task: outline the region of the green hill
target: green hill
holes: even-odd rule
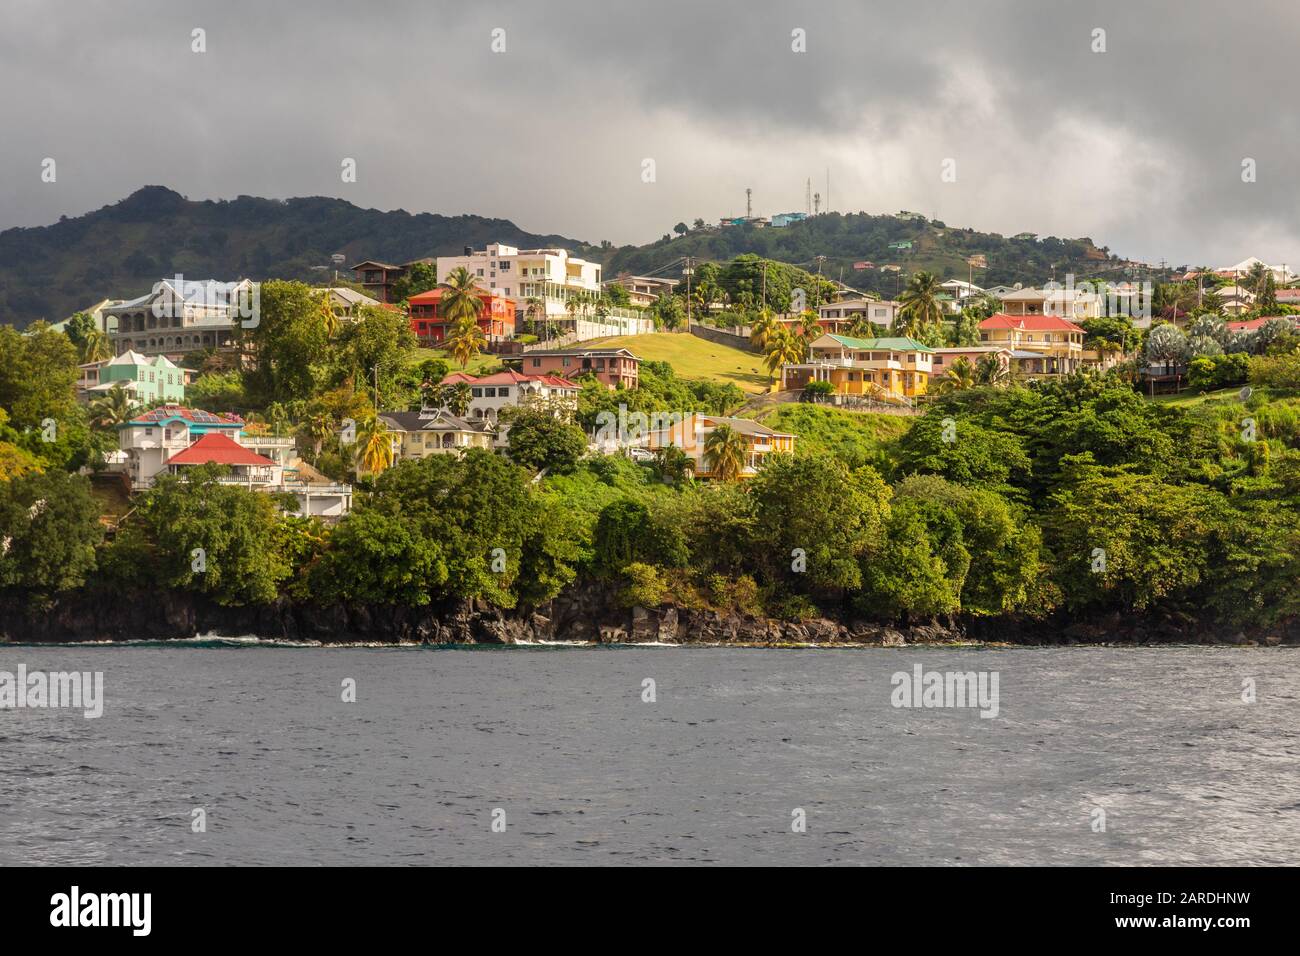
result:
[[[1080,278],[1126,279],[1125,260],[1085,238],[1016,238],[946,225],[942,222],[883,215],[828,213],[779,228],[760,228],[752,226],[708,227],[643,246],[626,246],[605,252],[603,259],[607,276],[627,272],[645,274],[669,266],[682,256],[722,262],[746,252],[816,270],[816,256],[826,256],[820,267],[823,275],[887,297],[894,294],[907,273],[923,270],[934,272],[942,279],[968,279],[967,258],[980,253],[986,257],[987,268],[974,271],[975,284],[985,287],[1013,283],[1040,284],[1054,278],[1063,282],[1068,272]],[[875,268],[855,271],[854,262],[870,261]],[[901,267],[902,275],[880,269],[888,264]],[[669,267],[664,274],[675,278],[679,268]],[[891,248],[891,244],[910,243],[910,248]]]
[[[317,281],[329,275],[332,254],[344,255],[347,266],[366,258],[403,262],[499,241],[524,247],[563,246],[584,257],[601,261],[609,278],[626,271],[677,276],[683,255],[721,262],[747,252],[817,271],[817,255],[823,275],[887,296],[894,294],[903,277],[879,267],[898,264],[905,274],[925,268],[943,277],[967,278],[967,256],[985,254],[989,268],[975,272],[977,285],[1037,283],[1064,276],[1121,278],[1124,262],[1088,239],[1010,238],[917,218],[829,213],[781,228],[706,227],[640,246],[595,246],[563,236],[526,233],[509,220],[363,209],[344,200],[321,197],[274,200],[243,196],[233,200],[192,201],[163,186],[146,186],[116,204],[48,226],[0,231],[0,322],[23,327],[40,317],[54,322],[101,298],[139,296],[160,278],[178,273],[195,278],[281,278]],[[854,270],[854,261],[874,262],[876,269]]]
[[[146,293],[160,278],[180,273],[193,279],[282,278],[317,282],[330,274],[332,254],[344,254],[347,266],[366,258],[399,262],[460,251],[466,244],[479,248],[494,240],[526,247],[561,245],[575,250],[586,245],[563,236],[528,234],[507,220],[363,209],[343,200],[320,197],[274,200],[243,196],[233,200],[192,201],[167,188],[148,185],[116,204],[45,227],[15,228],[0,232],[0,322],[24,327],[40,317],[55,322],[101,298],[127,298]]]

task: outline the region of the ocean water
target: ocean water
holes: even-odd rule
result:
[[[98,720],[67,709],[0,709],[0,864],[842,864],[997,865],[1300,864],[1300,651],[1282,648],[1049,648],[755,649],[694,647],[335,648],[189,643],[72,647],[0,647],[0,671],[102,671],[105,703]],[[895,708],[892,674],[925,670],[998,674],[998,714],[986,719],[971,707]],[[347,679],[356,681],[356,702],[341,700]],[[195,808],[203,810],[207,831],[194,833]]]

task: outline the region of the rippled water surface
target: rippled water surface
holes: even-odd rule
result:
[[[184,644],[53,648],[0,647],[0,669],[103,671],[106,713],[97,721],[70,710],[0,710],[0,863],[323,864],[681,864],[1300,864],[1300,655],[1293,649],[1178,648],[906,649],[560,648],[302,648]],[[972,709],[904,709],[891,706],[891,675],[920,663],[926,670],[998,672],[999,716],[984,720]],[[206,811],[207,833],[190,831],[195,807]],[[790,832],[795,807],[806,811],[807,832]],[[357,703],[340,700],[344,679],[356,680]],[[644,680],[655,681],[656,702],[642,702]],[[1254,679],[1256,703],[1241,700],[1246,678]],[[505,833],[491,830],[496,808],[505,811]],[[1105,811],[1105,832],[1093,832],[1098,808]]]

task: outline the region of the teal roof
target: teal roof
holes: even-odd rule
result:
[[[910,337],[889,337],[865,339],[854,338],[832,334],[828,336],[843,346],[853,349],[911,351],[933,352],[933,349]]]

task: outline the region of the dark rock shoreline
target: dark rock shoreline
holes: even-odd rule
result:
[[[1084,622],[1056,619],[1041,621],[1006,618],[886,625],[859,620],[822,618],[793,622],[736,613],[667,606],[652,609],[619,607],[609,592],[595,585],[572,589],[541,608],[505,610],[476,601],[417,608],[369,605],[315,605],[282,600],[262,606],[223,607],[186,592],[109,593],[77,592],[62,596],[50,606],[39,606],[13,598],[0,599],[0,642],[43,644],[138,640],[163,641],[209,635],[217,637],[253,636],[268,640],[338,644],[356,643],[505,644],[562,641],[604,643],[731,644],[749,646],[815,645],[905,645],[970,643],[1026,645],[1179,644],[1258,646],[1300,645],[1300,620],[1262,629],[1229,628],[1194,619],[1114,617]]]

